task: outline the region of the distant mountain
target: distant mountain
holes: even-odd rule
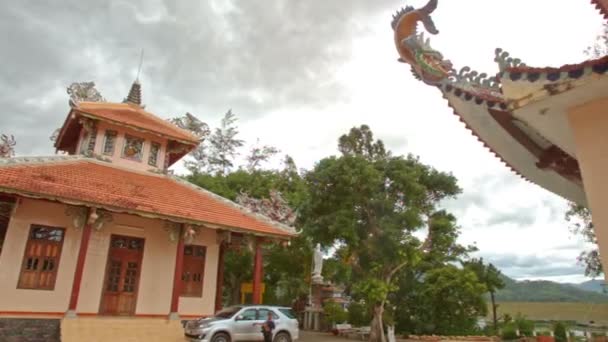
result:
[[[604,281],[599,279],[593,279],[595,280],[591,280],[583,282],[579,284],[568,284],[581,289],[587,291],[595,292],[604,294],[604,290],[603,287]]]
[[[585,302],[608,303],[608,295],[588,289],[595,289],[594,284],[587,284],[588,282],[576,285],[568,284],[562,284],[549,281],[517,281],[504,276],[505,288],[496,293],[496,300],[504,302]]]

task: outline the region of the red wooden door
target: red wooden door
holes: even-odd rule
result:
[[[136,306],[139,281],[141,270],[141,263],[143,255],[144,240],[140,238],[112,235],[106,270],[100,313],[107,315],[134,315]]]

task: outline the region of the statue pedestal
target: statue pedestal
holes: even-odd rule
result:
[[[304,312],[304,330],[320,331],[321,327],[321,321],[323,310],[319,308],[307,307]]]

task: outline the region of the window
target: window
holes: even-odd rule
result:
[[[114,153],[115,145],[117,134],[117,132],[113,130],[106,130],[105,135],[103,147],[103,154],[106,155],[113,155]]]
[[[24,255],[18,288],[25,289],[31,289],[52,290],[54,289],[64,236],[65,230],[62,228],[50,227],[32,224]]]
[[[204,274],[204,269],[206,250],[206,246],[189,245],[184,247],[183,267],[182,278],[182,288],[181,295],[191,297],[202,297]]]
[[[258,312],[258,320],[267,320],[268,316],[268,313],[271,312],[272,314],[273,320],[275,320],[279,319],[279,317],[276,313],[271,310],[265,309],[259,309]]]
[[[287,317],[291,319],[296,319],[296,316],[292,310],[287,308],[280,308],[279,311],[285,315]]]
[[[157,166],[159,151],[160,153],[160,144],[153,142],[152,141],[151,146],[148,160],[148,164],[152,166]]]
[[[125,140],[123,149],[122,153],[122,157],[131,160],[138,161],[142,160],[144,140],[139,138],[134,137],[129,135],[125,135]]]
[[[257,309],[248,309],[244,311],[239,315],[239,320],[243,320],[252,321],[256,320]]]

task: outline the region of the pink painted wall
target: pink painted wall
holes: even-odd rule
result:
[[[10,221],[0,260],[0,311],[53,312],[63,312],[67,310],[80,240],[81,232],[71,227],[71,220],[65,214],[65,205],[35,200],[22,199]],[[36,224],[61,227],[66,228],[64,240],[55,287],[53,291],[43,290],[17,289],[18,280],[31,223]]]
[[[113,163],[126,167],[145,171],[153,169],[163,169],[167,142],[167,139],[158,136],[153,134],[140,132],[134,130],[100,121],[98,122],[96,139],[94,153],[112,159]],[[125,142],[125,134],[144,139],[143,157],[141,161],[136,161],[128,159],[122,157],[122,153]],[[106,130],[113,130],[117,132],[114,148],[114,153],[111,155],[103,155],[103,149]],[[157,166],[152,166],[148,164],[148,160],[152,142],[157,143],[161,145],[157,161]],[[83,142],[83,129],[80,135],[78,153]]]
[[[65,215],[65,205],[38,200],[23,199],[10,222],[3,250],[0,259],[0,311],[47,312],[65,312],[68,306],[81,236],[81,232],[72,227],[72,219]],[[145,239],[144,253],[143,257],[136,310],[136,314],[168,315],[170,308],[177,243],[170,242],[161,220],[148,219],[132,215],[114,213],[112,222],[108,223],[100,230],[92,233],[85,264],[77,312],[95,314],[99,311],[110,239],[111,234],[140,237]],[[60,261],[55,291],[27,290],[16,289],[30,224],[32,223],[67,228]],[[216,242],[216,231],[205,228],[193,243],[207,246],[207,253],[202,298],[180,298],[180,313],[192,315],[208,315],[213,313],[219,248]]]

